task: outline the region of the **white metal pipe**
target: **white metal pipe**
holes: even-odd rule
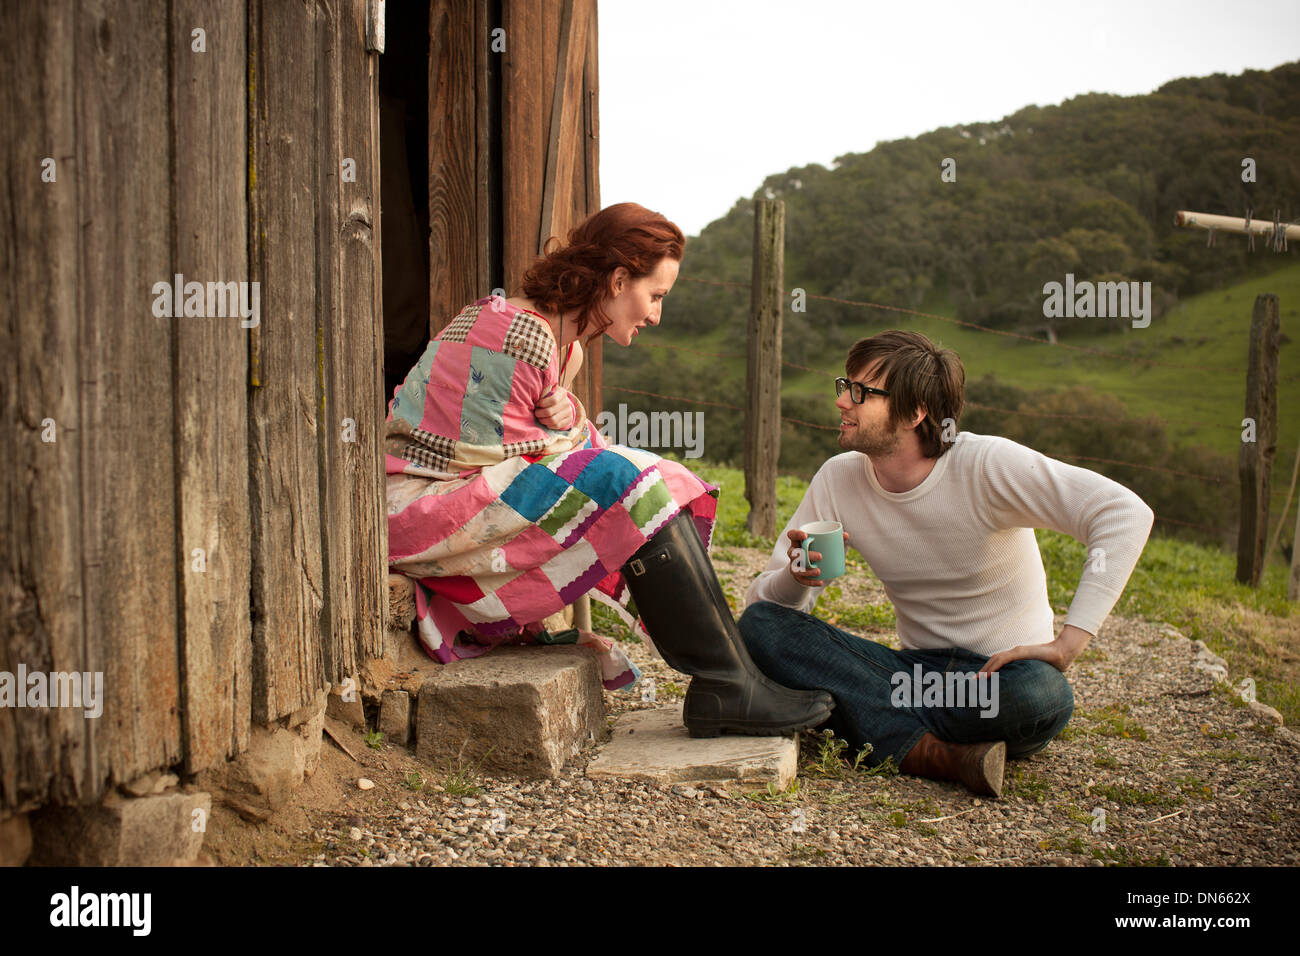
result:
[[[1248,229],[1244,218],[1179,210],[1175,216],[1175,225],[1183,227],[1196,227],[1237,234],[1251,234],[1271,237],[1274,227],[1273,220],[1269,218],[1251,218]],[[1300,239],[1300,225],[1284,223],[1283,228],[1288,241]]]

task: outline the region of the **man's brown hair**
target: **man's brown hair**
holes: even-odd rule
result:
[[[889,393],[890,420],[894,425],[910,423],[919,408],[927,413],[916,429],[924,455],[937,459],[951,447],[951,441],[942,441],[944,419],[951,419],[955,428],[963,407],[965,376],[964,368],[957,354],[949,349],[939,347],[921,333],[898,330],[890,330],[858,341],[850,350],[846,360],[846,372],[850,378],[878,362],[875,374],[882,380],[879,385]]]

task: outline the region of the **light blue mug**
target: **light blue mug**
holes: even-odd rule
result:
[[[817,521],[803,525],[798,529],[809,535],[800,543],[805,567],[820,570],[819,581],[828,581],[843,575],[845,571],[845,556],[842,524],[835,521]],[[815,551],[821,554],[821,559],[815,563],[809,559],[809,551]]]

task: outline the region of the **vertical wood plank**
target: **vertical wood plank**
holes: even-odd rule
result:
[[[0,190],[0,220],[11,225],[0,236],[0,286],[9,304],[0,323],[0,412],[7,424],[0,433],[0,577],[0,670],[16,674],[21,663],[31,670],[85,671],[81,581],[80,438],[77,283],[78,177],[74,115],[74,4],[69,0],[41,4],[6,4],[0,12],[0,85],[11,97],[0,121],[0,147],[8,189]],[[99,781],[90,768],[89,722],[81,710],[0,707],[0,815],[36,806],[48,798],[72,803],[96,795]],[[42,181],[43,159],[54,159],[54,182]]]
[[[575,216],[575,198],[585,204],[585,196],[576,192],[574,178],[580,166],[581,132],[584,111],[581,99],[583,62],[586,54],[586,39],[589,5],[581,0],[564,0],[559,27],[556,71],[552,91],[543,187],[539,249],[553,236],[563,240],[580,217]]]
[[[1279,301],[1276,295],[1262,294],[1255,299],[1252,316],[1247,374],[1245,417],[1256,422],[1256,442],[1242,442],[1239,457],[1239,473],[1241,485],[1241,504],[1236,577],[1239,582],[1258,587],[1262,569],[1270,504],[1271,474],[1277,443],[1277,386],[1280,337]]]
[[[364,62],[369,84],[364,93],[370,107],[368,140],[371,172],[369,205],[372,223],[368,245],[363,234],[349,237],[348,252],[362,258],[361,268],[369,267],[371,278],[369,329],[372,346],[370,361],[370,381],[366,380],[364,367],[359,366],[353,389],[360,407],[369,393],[372,417],[368,440],[358,437],[359,483],[363,491],[368,480],[371,489],[364,500],[371,530],[359,551],[360,558],[367,561],[375,576],[373,582],[363,581],[363,590],[374,603],[362,619],[372,622],[366,651],[373,656],[382,654],[389,623],[388,588],[388,556],[386,483],[383,444],[387,397],[384,390],[383,359],[382,267],[383,250],[381,237],[382,215],[380,190],[381,164],[378,101],[378,61],[372,55]],[[358,327],[363,335],[367,327],[362,314]],[[361,96],[362,88],[358,85],[352,92]],[[358,361],[364,360],[364,352],[358,349]]]
[[[589,34],[594,8],[594,0],[574,0],[574,10],[568,45],[556,74],[563,77],[563,109],[561,119],[559,161],[557,175],[557,206],[560,214],[554,222],[554,234],[564,237],[586,217],[585,155],[586,125],[586,105],[584,101],[584,76]]]
[[[581,0],[591,6],[587,34],[587,46],[583,74],[581,113],[582,140],[576,148],[582,152],[581,172],[582,190],[575,193],[575,223],[601,209],[599,177],[598,55],[597,4],[592,0]],[[586,358],[577,383],[577,394],[587,410],[589,417],[594,421],[603,409],[603,357],[604,335],[593,340],[585,351]]]
[[[556,55],[554,34],[545,34],[546,5],[536,0],[511,0],[502,6],[507,47],[502,66],[502,202],[504,275],[507,292],[517,290],[524,272],[537,256],[548,115]]]
[[[263,724],[301,707],[324,683],[322,612],[324,582],[321,549],[318,429],[321,425],[317,366],[320,359],[316,317],[317,197],[320,147],[316,132],[315,43],[317,20],[315,4],[249,0],[249,26],[251,163],[250,186],[250,268],[262,291],[262,320],[257,341],[260,385],[250,394],[249,413],[253,652],[252,661],[253,719]]]
[[[247,423],[247,335],[238,313],[227,317],[175,318],[175,443],[180,533],[177,543],[180,583],[185,769],[192,773],[247,748],[250,716],[249,537]],[[243,7],[205,4],[202,0],[174,0],[171,27],[171,112],[173,128],[174,271],[199,282],[242,282],[248,280],[245,124],[246,21]],[[206,53],[191,50],[191,30],[205,30]]]
[[[82,550],[86,670],[104,671],[105,713],[94,725],[96,774],[112,783],[180,760],[175,483],[173,445],[172,319],[153,316],[153,283],[170,280],[168,36],[167,8],[144,4],[113,4],[93,1],[78,6],[75,42],[78,215],[80,226],[79,374],[81,387]]]
[[[744,459],[746,498],[751,506],[746,525],[752,534],[770,538],[776,534],[776,463],[779,459],[781,427],[780,419],[784,236],[784,203],[780,200],[756,200],[752,260],[752,293],[750,326],[748,340],[746,435]]]
[[[499,5],[483,0],[474,0],[471,43],[474,50],[475,128],[475,266],[476,292],[482,295],[501,285],[499,202],[500,198],[500,81],[502,53],[493,49],[493,30],[498,28]]]
[[[593,0],[569,0],[564,4],[533,2],[510,2],[506,7],[507,35],[514,42],[503,77],[503,191],[506,288],[513,289],[552,235],[564,241],[572,227],[599,208],[598,154],[595,150],[596,6]],[[601,340],[592,341],[574,388],[592,418],[599,412],[603,398],[599,390],[602,367]]]
[[[487,38],[476,34],[478,0],[437,0],[431,5],[429,65],[430,316],[432,338],[467,304],[488,293],[485,266],[479,265],[479,248],[487,240],[480,232],[488,227],[477,216],[483,202],[478,183],[481,175],[477,126],[480,108],[472,80],[478,72],[477,47],[487,45]]]
[[[561,28],[564,14],[564,3],[553,0],[532,0],[540,9],[540,20],[535,41],[538,51],[538,75],[533,80],[540,85],[540,102],[542,106],[540,131],[533,160],[537,174],[534,191],[529,198],[529,212],[530,224],[535,233],[532,239],[532,253],[524,264],[525,269],[541,252],[550,235],[541,236],[541,223],[547,150],[551,128],[551,105],[554,100],[559,61]]]
[[[337,445],[342,439],[340,406],[350,404],[338,394],[343,378],[335,366],[340,358],[335,349],[347,342],[338,326],[342,317],[338,282],[339,254],[339,203],[342,156],[341,76],[338,23],[347,0],[332,4],[318,3],[315,22],[314,67],[315,215],[316,254],[314,283],[317,355],[316,370],[319,419],[316,432],[321,520],[322,605],[321,609],[322,663],[326,680],[331,680],[336,668],[355,658],[350,646],[354,635],[348,612],[352,604],[351,529],[344,519],[345,510],[342,452]]]
[[[583,148],[585,171],[585,214],[589,216],[601,209],[599,173],[599,100],[598,39],[598,9],[593,0],[591,6],[586,57],[583,76],[585,126],[585,137]]]
[[[355,673],[363,660],[382,655],[387,602],[386,518],[379,432],[384,416],[383,403],[378,227],[379,140],[377,54],[367,52],[365,44],[366,0],[343,0],[334,28],[335,72],[329,87],[337,106],[337,132],[326,141],[335,143],[329,175],[323,177],[321,197],[329,195],[325,184],[333,185],[334,213],[321,232],[330,241],[323,253],[337,257],[336,279],[329,284],[338,303],[325,314],[334,316],[324,332],[326,422],[321,431],[324,441],[326,531],[332,536],[329,543],[328,588],[331,631],[326,673],[331,682]],[[346,182],[336,174],[343,157],[355,160],[356,182]]]

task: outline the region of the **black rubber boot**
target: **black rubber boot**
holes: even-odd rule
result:
[[[684,721],[691,737],[714,737],[724,733],[763,736],[789,734],[821,723],[828,718],[835,701],[826,691],[801,691],[784,687],[765,676],[750,658],[690,514],[684,510],[642,547],[621,569],[656,648],[671,667],[693,677],[685,699]]]

